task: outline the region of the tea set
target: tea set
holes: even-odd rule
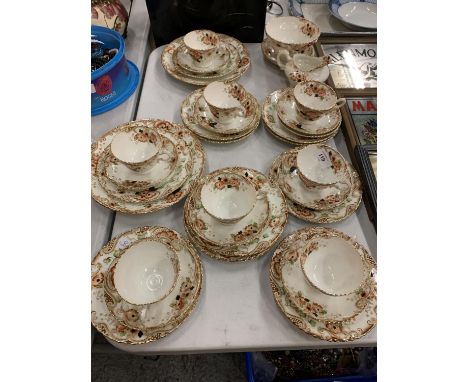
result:
[[[254,96],[249,93],[238,83],[231,81],[215,81],[208,84],[204,89],[198,89],[188,95],[184,100],[181,107],[181,117],[184,124],[187,128],[199,137],[207,141],[215,143],[221,143],[236,142],[247,137],[252,134],[259,125],[261,116],[260,106]]]
[[[159,120],[141,120],[127,123],[112,129],[94,142],[91,149],[92,153],[91,184],[92,197],[100,204],[115,211],[133,214],[141,214],[158,211],[174,204],[187,195],[196,179],[201,176],[204,167],[205,157],[204,151],[199,141],[184,127],[167,121]]]
[[[203,270],[201,262],[193,246],[176,231],[163,227],[154,226],[136,228],[123,233],[113,239],[100,250],[92,262],[91,303],[91,320],[94,327],[108,338],[117,342],[131,344],[143,344],[163,338],[179,327],[181,323],[188,318],[198,302],[203,282]]]
[[[195,30],[173,41],[163,51],[160,62],[168,74],[186,83],[205,86],[188,94],[182,102],[180,113],[184,126],[161,120],[133,121],[112,129],[92,144],[92,196],[99,203],[118,212],[137,214],[154,212],[173,205],[185,197],[183,219],[188,241],[175,231],[162,227],[141,227],[126,232],[114,238],[97,254],[92,263],[92,324],[113,341],[136,344],[159,340],[177,328],[191,313],[198,300],[203,280],[203,269],[195,249],[217,260],[228,262],[249,261],[265,255],[279,239],[285,227],[289,213],[310,223],[332,223],[345,219],[356,211],[362,199],[361,181],[353,166],[335,149],[323,143],[337,135],[342,119],[340,109],[346,102],[327,84],[329,57],[315,57],[314,46],[320,35],[319,27],[307,20],[290,16],[274,18],[266,26],[266,37],[261,46],[265,57],[284,71],[291,87],[278,90],[267,96],[261,108],[254,96],[236,81],[248,68],[250,60],[245,46],[234,38],[208,30]],[[349,341],[359,338],[373,328],[376,322],[376,297],[375,262],[363,246],[342,232],[330,228],[310,227],[289,234],[277,247],[271,262],[270,281],[275,300],[282,312],[296,325],[308,334],[329,341]],[[231,143],[247,138],[256,130],[262,116],[267,129],[274,137],[299,147],[281,153],[273,162],[268,177],[256,170],[244,167],[225,167],[202,176],[206,156],[196,136],[213,143]]]
[[[335,229],[322,227],[309,227],[294,232],[282,240],[275,251],[270,265],[270,282],[277,305],[292,323],[309,335],[328,341],[350,341],[358,339],[370,331],[377,323],[377,298],[376,265],[374,260],[363,246],[347,235]]]
[[[247,70],[250,65],[250,58],[247,50],[243,44],[235,38],[222,34],[218,34],[209,30],[194,30],[182,37],[176,39],[166,46],[161,55],[161,64],[168,74],[179,80],[191,84],[204,86],[214,81],[232,81],[237,79]]]

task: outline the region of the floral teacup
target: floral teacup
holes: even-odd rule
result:
[[[228,123],[236,117],[243,117],[249,114],[249,109],[246,98],[246,91],[240,84],[233,82],[223,82],[215,81],[206,86],[203,92],[203,96],[211,112],[220,123]]]
[[[162,139],[156,132],[150,129],[141,127],[136,127],[128,131],[123,131],[116,134],[113,139],[110,145],[111,154],[120,162],[124,164],[133,171],[143,171],[150,167],[154,162],[162,145]]]
[[[346,163],[344,159],[338,152],[330,150],[326,145],[309,145],[297,151],[296,161],[299,177],[306,187],[313,188],[325,188],[334,187],[345,193],[349,193],[351,186],[351,182]]]
[[[216,50],[219,44],[219,39],[218,35],[214,32],[209,30],[194,30],[185,35],[183,39],[184,44],[187,48],[190,55],[193,59],[195,65],[202,67],[209,66],[211,63],[213,58],[213,54]]]
[[[206,212],[221,222],[230,223],[237,221],[248,215],[253,209],[257,199],[263,197],[263,194],[258,194],[253,184],[244,177],[233,173],[224,173],[209,180],[201,187],[201,202]]]
[[[309,81],[305,82],[301,82],[296,85],[293,92],[297,107],[300,113],[310,120],[314,120],[320,118],[321,116],[341,107],[346,103],[346,99],[342,98],[338,99],[334,90],[326,84],[316,81]]]

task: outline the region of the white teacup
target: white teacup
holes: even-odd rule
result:
[[[345,98],[338,98],[334,90],[329,86],[323,83],[316,81],[307,81],[305,82],[299,82],[294,88],[293,92],[298,110],[303,116],[310,120],[315,120],[319,118],[324,114],[328,113],[343,106],[346,102]]]
[[[219,44],[219,39],[218,35],[214,32],[209,30],[195,30],[190,32],[184,36],[183,41],[188,50],[189,54],[193,58],[195,66],[204,67],[209,66],[212,62],[213,54],[216,50]]]
[[[254,186],[245,177],[232,173],[223,173],[211,179],[201,187],[201,202],[206,212],[218,220],[225,223],[229,223],[237,221],[248,215],[254,207],[257,199],[263,197],[263,194],[258,194]]]
[[[359,252],[355,249],[353,245],[341,237],[332,236],[327,238],[323,237],[315,239],[311,239],[300,258],[301,265],[304,275],[311,285],[328,295],[337,296],[347,295],[357,291],[370,276],[370,272]]]
[[[223,82],[215,81],[206,86],[203,92],[203,96],[207,103],[211,112],[220,123],[228,123],[236,117],[245,117],[247,112],[244,104],[246,101],[246,91],[240,84],[233,82]]]
[[[299,177],[306,186],[312,188],[325,188],[334,187],[345,193],[350,191],[351,186],[346,180],[347,175],[346,164],[343,158],[335,155],[330,155],[326,148],[321,145],[309,145],[297,151],[296,161]],[[330,157],[333,156],[333,162]]]
[[[133,129],[117,133],[114,137],[110,145],[111,154],[119,161],[126,165],[129,169],[136,171],[142,171],[148,168],[155,160],[162,145],[162,138],[154,131],[144,127],[134,127]]]
[[[119,295],[126,301],[132,304],[138,305],[151,304],[162,300],[173,290],[179,276],[180,268],[177,255],[168,245],[153,238],[147,238],[134,244],[126,249],[119,259],[115,267],[113,278],[115,287]]]

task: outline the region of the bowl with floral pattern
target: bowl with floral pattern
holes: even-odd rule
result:
[[[365,263],[365,259],[361,255],[354,246],[352,242],[339,236],[330,236],[324,237],[319,237],[315,238],[308,243],[306,248],[301,254],[300,261],[302,270],[306,278],[310,284],[325,294],[335,296],[342,296],[354,293],[362,287],[370,275]]]
[[[121,298],[131,304],[138,305],[143,305],[155,303],[164,299],[174,288],[179,276],[180,268],[177,255],[168,245],[161,241],[155,239],[147,238],[127,247],[118,260],[116,264],[113,276],[113,282],[116,289]]]

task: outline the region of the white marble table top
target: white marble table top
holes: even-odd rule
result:
[[[148,354],[249,351],[316,348],[346,346],[374,346],[376,342],[376,328],[358,341],[346,344],[337,344],[316,339],[300,331],[280,312],[273,298],[268,279],[270,260],[275,246],[269,253],[257,260],[244,263],[224,263],[201,255],[206,281],[198,305],[190,316],[176,331],[159,341],[142,345],[111,344],[128,352]],[[160,56],[164,47],[159,47],[150,54],[136,119],[157,118],[181,123],[179,109],[184,97],[197,87],[177,81],[164,72],[160,62]],[[292,147],[273,138],[261,124],[254,134],[244,141],[226,145],[219,145],[203,142],[207,157],[205,173],[227,166],[245,166],[267,173],[274,158],[280,153]],[[259,44],[246,44],[251,56],[252,64],[239,82],[261,102],[271,91],[288,86],[286,79],[281,71],[263,58]],[[185,235],[182,215],[183,201],[171,207],[153,214],[135,216],[116,213],[112,236],[133,228],[146,225],[159,225],[169,227]],[[376,257],[376,233],[367,216],[364,205],[360,205],[357,213],[344,221],[329,225],[355,237]],[[290,215],[283,236],[310,225]],[[345,157],[349,158],[344,138],[341,132],[329,144],[336,147]]]

